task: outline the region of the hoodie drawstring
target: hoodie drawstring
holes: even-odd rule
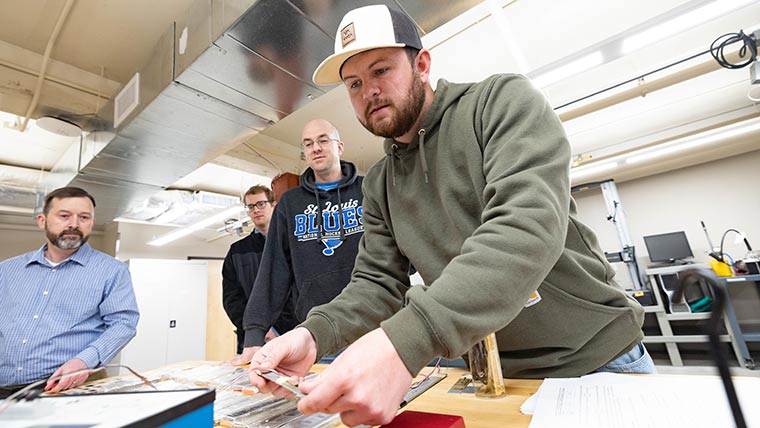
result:
[[[419,139],[419,150],[421,162],[422,167],[425,179],[425,183],[429,183],[428,176],[428,168],[425,156],[424,147],[425,132],[426,132],[424,128],[422,128],[418,131]]]
[[[396,184],[396,180],[394,164],[394,158],[396,154],[396,150],[398,149],[398,145],[394,143],[391,147],[391,153],[388,155],[390,159],[390,165],[392,180],[392,184],[395,188]]]
[[[318,211],[317,215],[318,217],[318,221],[319,239],[321,240],[325,237],[324,228],[324,212],[320,206],[319,195],[319,190],[316,186],[314,189],[316,204]],[[344,241],[346,239],[342,221],[342,218],[344,214],[344,209],[342,205],[342,201],[340,193],[340,188],[336,188],[337,193],[337,197],[339,209],[339,215],[337,223],[340,233],[340,241]]]
[[[344,241],[345,239],[345,232],[342,223],[342,219],[344,212],[342,204],[342,202],[340,194],[340,188],[337,188],[337,196],[339,208],[338,226],[340,233],[340,241]]]
[[[318,219],[318,234],[320,241],[324,237],[323,226],[323,216],[319,201],[319,190],[315,185],[314,189],[314,193],[316,202],[316,206],[318,211],[317,215]]]

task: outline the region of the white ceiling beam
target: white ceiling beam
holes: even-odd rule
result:
[[[122,83],[111,80],[97,74],[84,70],[54,59],[50,59],[45,77],[46,81],[53,82],[106,99],[111,99],[118,91],[122,85]],[[43,60],[42,55],[0,40],[0,65],[37,77]]]

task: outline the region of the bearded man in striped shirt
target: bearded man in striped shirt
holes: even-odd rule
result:
[[[126,265],[110,256],[91,248],[87,241],[95,223],[95,200],[87,191],[75,187],[63,187],[46,195],[43,211],[37,217],[38,227],[46,233],[47,242],[38,250],[0,262],[0,398],[4,398],[31,383],[48,378],[45,391],[58,392],[79,385],[87,379],[91,369],[107,364],[135,335],[139,315],[129,272]]]

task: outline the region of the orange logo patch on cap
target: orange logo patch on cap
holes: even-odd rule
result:
[[[354,28],[354,24],[352,22],[346,26],[340,31],[342,44],[342,47],[344,47],[351,43],[355,41],[356,39]]]

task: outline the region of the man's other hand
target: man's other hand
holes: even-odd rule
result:
[[[86,381],[90,373],[86,364],[81,360],[77,358],[72,358],[56,370],[49,379],[44,389],[48,392],[53,393],[57,393],[80,385]],[[71,374],[81,371],[81,373],[77,374]]]
[[[274,392],[280,387],[276,383],[270,382],[256,374],[255,369],[267,370],[274,369],[283,375],[300,377],[305,375],[315,362],[317,350],[314,338],[306,328],[299,327],[269,341],[253,356],[249,373],[249,381],[262,392]],[[283,391],[279,391],[275,395],[284,395],[291,394]]]
[[[253,356],[261,347],[257,346],[253,347],[248,347],[244,348],[241,354],[225,362],[225,364],[229,364],[239,366],[249,364]]]
[[[278,337],[278,335],[273,328],[270,328],[268,332],[266,333],[265,338],[265,342],[268,342],[273,339],[277,337]]]

